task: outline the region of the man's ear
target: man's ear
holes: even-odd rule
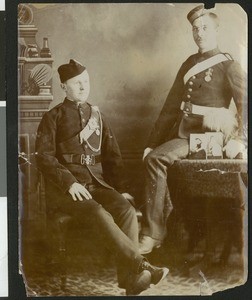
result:
[[[61,88],[65,91],[66,91],[66,87],[65,83],[61,83],[60,86],[61,84]]]

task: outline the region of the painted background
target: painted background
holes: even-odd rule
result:
[[[83,63],[87,68],[90,76],[91,84],[90,102],[99,106],[109,119],[123,152],[136,153],[142,153],[150,131],[160,111],[179,68],[189,55],[195,53],[197,49],[192,37],[191,26],[186,17],[188,12],[198,4],[76,4],[65,4],[30,4],[34,12],[34,24],[38,28],[37,39],[38,44],[41,48],[43,37],[48,37],[50,49],[54,60],[53,93],[54,99],[51,108],[63,100],[64,94],[59,85],[60,83],[57,72],[58,66],[68,62],[70,58],[74,58]],[[220,18],[219,41],[220,49],[224,52],[228,52],[246,68],[247,48],[247,15],[237,4],[216,4],[216,12]]]

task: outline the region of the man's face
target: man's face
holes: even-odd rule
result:
[[[70,100],[80,102],[85,102],[88,98],[90,90],[90,85],[88,72],[85,69],[85,71],[78,75],[74,77],[69,79],[64,83],[62,84],[62,88],[64,89],[66,93],[66,97]]]
[[[217,29],[217,25],[213,19],[207,15],[205,15],[196,19],[193,23],[192,29],[193,31],[193,37],[195,42],[199,48],[200,51],[202,52],[214,49],[217,45],[217,34],[218,30]]]

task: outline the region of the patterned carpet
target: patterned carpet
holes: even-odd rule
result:
[[[27,287],[27,292],[29,296],[107,296],[125,296],[125,291],[117,287],[115,269],[107,269],[105,270],[100,270],[99,273],[86,272],[81,274],[69,275],[68,277],[65,291],[62,291],[60,287],[60,279],[56,275],[49,278],[41,277],[35,278],[29,282],[29,287]],[[229,278],[212,279],[208,279],[198,276],[198,278],[187,278],[180,275],[171,274],[158,285],[150,288],[140,295],[211,295],[212,293],[234,287],[242,283],[242,281],[237,281],[236,275]]]
[[[125,296],[125,291],[117,287],[115,269],[110,269],[96,270],[100,272],[87,272],[76,274],[70,274],[67,279],[66,289],[63,291],[60,287],[60,279],[58,276],[44,277],[35,277],[29,281],[29,285],[27,288],[27,294],[30,296]],[[141,295],[210,295],[215,292],[224,290],[242,284],[242,280],[238,278],[238,274],[229,275],[228,278],[223,274],[222,279],[221,277],[212,279],[208,279],[199,273],[198,278],[183,277],[182,275],[176,274],[170,274],[160,283],[156,286],[154,286],[143,292]],[[230,270],[226,270],[227,275]]]
[[[57,256],[52,256],[47,243],[43,241],[32,241],[26,242],[23,246],[23,263],[22,267],[28,296],[125,296],[125,290],[118,288],[117,283],[115,266],[112,255],[100,245],[85,242],[85,245],[77,239],[70,245],[65,263],[67,272],[65,289],[61,288],[60,266],[57,260]],[[168,276],[161,282],[157,286],[153,286],[140,295],[210,295],[216,292],[231,288],[244,283],[246,274],[241,256],[234,247],[227,263],[220,261],[214,261],[213,257],[209,259],[202,258],[203,254],[202,249],[204,246],[204,242],[200,244],[193,254],[186,252],[184,247],[179,247],[171,241],[167,241],[165,245],[155,251],[147,257],[152,264],[163,266],[167,266],[170,270]],[[188,258],[189,256],[194,257],[194,261]]]

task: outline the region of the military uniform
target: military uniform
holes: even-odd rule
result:
[[[37,163],[44,176],[46,183],[46,192],[48,215],[58,212],[67,213],[80,222],[88,218],[90,228],[96,226],[110,248],[114,251],[118,264],[118,277],[119,285],[123,288],[129,275],[129,271],[136,269],[143,258],[138,252],[138,226],[135,211],[128,201],[119,193],[124,191],[124,184],[122,180],[122,161],[120,151],[114,135],[104,117],[100,115],[97,109],[92,113],[93,107],[86,103],[79,105],[65,98],[64,102],[44,114],[38,129],[36,145]],[[84,185],[90,192],[93,198],[92,200],[74,201],[68,191],[70,187],[75,181]],[[86,127],[91,117],[96,125],[94,132],[84,143],[80,143],[79,132]]]
[[[58,105],[44,115],[38,129],[37,140],[38,164],[42,170],[47,173],[47,178],[59,187],[65,193],[75,181],[85,184],[98,184],[109,189],[115,189],[120,192],[125,192],[124,183],[122,177],[122,160],[118,144],[108,124],[102,115],[101,121],[103,125],[99,124],[99,128],[92,134],[86,142],[80,143],[79,133],[87,124],[90,118],[92,109],[90,104],[85,103],[79,105],[71,101],[66,98],[63,103]],[[88,158],[92,159],[89,164],[84,161]],[[100,138],[101,140],[101,145],[98,151],[91,150],[99,148]],[[99,116],[97,122],[99,122]]]
[[[247,103],[246,90],[246,82],[244,73],[239,64],[232,59],[229,54],[224,54],[227,58],[227,60],[211,67],[191,77],[184,84],[184,77],[188,70],[197,64],[213,56],[222,53],[217,48],[202,54],[200,52],[189,57],[182,65],[179,71],[161,112],[159,117],[154,126],[148,142],[147,146],[153,149],[165,142],[176,137],[188,137],[190,133],[201,133],[206,131],[202,127],[202,123],[203,119],[202,115],[192,114],[184,114],[180,107],[182,102],[188,103],[189,102],[195,105],[209,107],[228,108],[233,97],[238,112],[239,138],[243,137],[242,125],[246,122],[246,117],[247,113],[246,108]],[[183,129],[179,128],[183,118]]]
[[[198,53],[191,56],[183,63],[178,73],[164,105],[151,133],[147,146],[154,149],[145,159],[146,175],[145,204],[144,215],[141,233],[154,239],[162,241],[166,234],[166,221],[172,209],[169,191],[167,184],[167,169],[174,161],[187,157],[189,150],[189,143],[188,138],[191,133],[203,133],[211,130],[206,130],[203,126],[204,111],[210,108],[224,108],[228,109],[232,98],[234,100],[237,110],[238,129],[233,139],[243,140],[243,125],[246,121],[247,112],[246,84],[245,76],[239,64],[232,59],[229,54],[222,54],[217,48],[203,53]],[[218,55],[224,57],[221,62],[211,65],[205,69],[198,73],[194,72],[192,76],[188,76],[193,68]],[[193,113],[194,107],[197,113]]]
[[[138,224],[135,209],[126,198],[130,198],[130,194],[120,195],[125,191],[122,176],[122,160],[119,148],[114,135],[104,117],[96,106],[92,106],[86,102],[89,94],[89,77],[85,67],[75,60],[71,59],[68,64],[61,65],[58,69],[62,87],[66,93],[65,101],[44,114],[38,129],[36,144],[37,163],[45,178],[48,216],[52,218],[55,214],[63,212],[71,216],[79,224],[95,230],[95,237],[101,238],[105,246],[113,252],[117,261],[118,281],[120,287],[126,289],[126,295],[138,295],[152,284],[158,284],[167,274],[169,269],[152,266],[139,252],[138,245]]]

